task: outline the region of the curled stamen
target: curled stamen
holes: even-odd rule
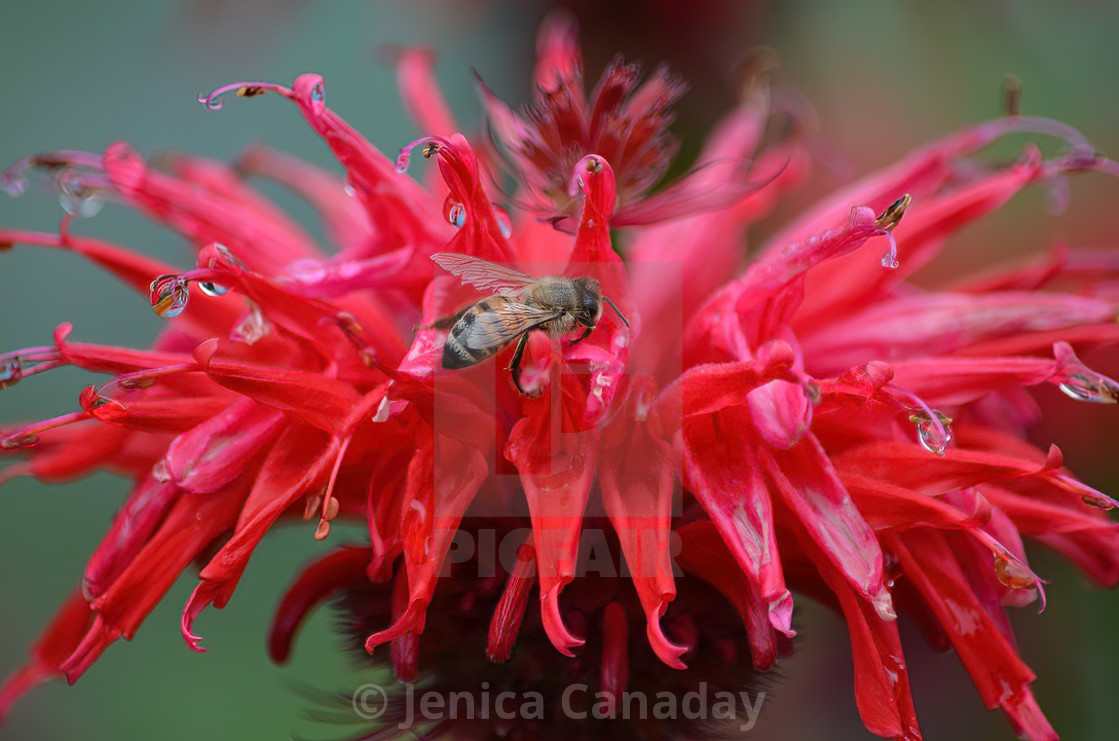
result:
[[[270,91],[275,92],[285,97],[291,97],[291,90],[285,87],[271,83],[257,82],[236,82],[219,88],[207,94],[199,94],[197,98],[198,102],[204,105],[210,110],[220,110],[224,104],[222,96],[232,92],[238,97],[255,97]]]
[[[63,415],[36,423],[6,434],[0,437],[0,448],[7,449],[17,449],[31,447],[39,443],[41,433],[53,429],[89,419],[89,414],[84,411]]]
[[[57,349],[48,347],[37,347],[23,350],[12,353],[0,354],[0,390],[14,385],[26,377],[49,370],[66,364]]]
[[[154,369],[149,369],[120,375],[102,385],[99,389],[99,393],[117,386],[124,391],[144,390],[155,386],[159,379],[180,374],[201,371],[197,364],[182,364]]]
[[[412,150],[418,146],[423,157],[429,160],[432,156],[439,155],[445,158],[456,154],[454,147],[448,139],[438,136],[426,136],[409,143],[402,148],[397,158],[395,168],[397,172],[402,173],[406,172],[410,164]]]
[[[896,269],[899,265],[897,257],[897,244],[892,232],[913,200],[909,194],[905,194],[889,205],[875,220],[875,224],[882,235],[886,236],[890,244],[890,250],[884,254],[881,260],[883,267],[890,269]]]

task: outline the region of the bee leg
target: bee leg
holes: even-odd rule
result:
[[[520,365],[525,347],[527,343],[528,333],[521,335],[514,352],[509,368],[514,385],[518,391],[525,396],[534,396],[529,393],[520,385]]]
[[[619,310],[615,304],[607,297],[603,295],[603,300],[607,303],[618,316],[628,329],[630,327],[630,323],[626,318]]]
[[[592,326],[593,327],[587,327],[585,330],[578,338],[571,342],[571,346],[575,345],[587,338],[592,332],[596,328]]]

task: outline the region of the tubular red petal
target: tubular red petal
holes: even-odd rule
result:
[[[134,560],[160,526],[164,518],[178,499],[181,493],[175,485],[149,476],[138,483],[125,504],[115,516],[109,530],[93,553],[85,570],[82,585],[84,593],[92,599],[101,596]]]
[[[833,322],[824,330],[800,336],[805,357],[813,357],[813,372],[820,374],[840,371],[873,357],[888,361],[950,354],[994,340],[1066,329],[1089,324],[1114,324],[1115,307],[1111,302],[1068,295],[1007,292],[981,295],[935,293],[879,302],[849,318]]]
[[[269,655],[276,664],[286,663],[290,655],[295,636],[306,617],[320,604],[337,592],[350,586],[361,584],[366,581],[365,568],[369,560],[369,550],[357,547],[342,547],[318,559],[304,568],[296,579],[286,590],[275,611],[268,638]]]
[[[684,484],[692,491],[717,529],[722,540],[760,600],[766,615],[776,629],[791,635],[791,614],[784,613],[783,606],[788,596],[775,534],[774,514],[769,492],[762,477],[763,471],[755,450],[756,443],[745,435],[751,424],[742,411],[724,411],[707,419],[700,418],[684,425]]]
[[[817,548],[809,546],[805,549],[819,570],[819,574],[838,599],[851,640],[854,668],[856,700],[860,716],[868,730],[882,737],[919,740],[921,736],[918,726],[909,683],[907,670],[896,622],[886,621],[853,589],[843,574],[832,566],[831,559]]]
[[[215,359],[219,341],[213,340],[199,345],[194,357],[204,368],[208,376],[218,383],[263,405],[293,414],[299,418],[327,432],[337,432],[360,398],[352,386],[319,373],[251,365]]]
[[[404,47],[395,52],[395,61],[398,87],[404,104],[421,131],[434,136],[448,136],[458,129],[451,111],[435,78],[433,69],[436,56],[433,50],[427,47]]]
[[[1034,673],[1021,661],[1012,644],[1005,639],[978,602],[951,549],[940,534],[932,532],[916,532],[905,535],[904,541],[891,537],[889,543],[891,551],[897,555],[907,578],[911,580],[944,629],[987,706],[993,708],[1008,704],[1013,707],[1019,703],[1021,694],[1035,678]]]
[[[518,421],[509,433],[505,456],[517,467],[528,504],[533,528],[544,625],[553,644],[565,655],[571,655],[571,648],[583,643],[564,628],[557,598],[563,587],[574,579],[582,517],[594,477],[598,436],[597,431],[580,431],[571,420],[554,382],[541,397],[531,401],[528,416]]]
[[[830,460],[814,436],[809,434],[797,445],[785,451],[761,450],[760,460],[782,502],[791,511],[808,538],[812,539],[857,593],[871,604],[882,620],[892,620],[896,618],[890,594],[885,585],[882,553],[877,539],[838,478]]]
[[[488,659],[495,662],[503,662],[509,659],[527,608],[529,594],[535,583],[535,553],[531,544],[525,543],[518,547],[515,567],[506,580],[504,589],[490,623],[486,653]]]
[[[604,508],[618,537],[633,581],[646,616],[648,638],[655,653],[666,664],[678,669],[685,668],[679,658],[685,649],[668,641],[661,630],[660,621],[668,605],[676,596],[670,550],[672,499],[674,476],[671,448],[664,440],[653,437],[649,429],[660,427],[659,420],[636,420],[628,413],[622,413],[606,429],[599,459],[599,480]],[[651,386],[634,390],[635,407],[651,400],[642,401],[640,397],[651,393]]]
[[[772,668],[777,658],[777,645],[774,631],[777,623],[782,623],[785,628],[776,627],[791,637],[794,633],[786,620],[791,621],[791,597],[786,590],[785,605],[780,615],[767,605],[759,593],[756,582],[731,553],[721,534],[711,522],[702,520],[685,525],[677,530],[681,543],[681,550],[676,559],[677,564],[688,574],[695,575],[715,588],[726,597],[738,613],[747,632],[750,651],[754,667],[763,671]]]
[[[408,471],[408,480],[402,508],[404,513],[400,527],[403,538],[408,591],[407,608],[395,618],[392,627],[368,637],[365,646],[369,652],[382,643],[394,640],[409,632],[419,634],[423,632],[425,611],[433,595],[437,580],[461,518],[489,471],[485,458],[479,450],[462,444],[447,436],[439,435],[437,440],[421,440],[421,446],[414,455]]]
[[[132,560],[91,604],[98,617],[80,644],[60,667],[71,683],[83,674],[109,645],[120,636],[130,640],[142,621],[169,589],[185,568],[223,532],[233,525],[244,494],[243,484],[235,482],[225,491],[204,497],[181,497],[176,500],[160,525]]]
[[[337,442],[326,438],[323,433],[308,426],[289,426],[278,438],[251,484],[251,488],[241,507],[233,534],[200,572],[200,581],[183,612],[181,629],[188,645],[199,651],[199,638],[192,633],[193,622],[205,607],[212,604],[219,609],[223,608],[233,593],[254,550],[266,532],[281,514],[307,494],[323,484],[339,453]]]
[[[279,432],[284,420],[282,413],[258,406],[252,400],[244,399],[233,404],[200,425],[179,436],[171,443],[165,458],[166,470],[172,481],[185,490],[198,494],[207,494],[218,490],[235,477],[243,474],[250,461],[270,444]]]

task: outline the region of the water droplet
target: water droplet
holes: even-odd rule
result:
[[[1026,566],[1008,554],[996,554],[994,568],[998,580],[1005,586],[1015,589],[1025,589],[1035,586],[1035,578]]]
[[[7,388],[13,386],[20,381],[23,375],[23,366],[22,362],[18,356],[12,356],[0,362],[0,389]]]
[[[223,285],[210,281],[199,281],[197,284],[199,289],[207,296],[216,297],[224,295],[229,291],[229,288]]]
[[[99,213],[104,206],[104,202],[96,190],[84,182],[79,172],[72,168],[65,168],[56,175],[55,183],[59,193],[59,200],[63,209],[72,216],[80,218],[89,218]]]
[[[179,315],[185,309],[189,299],[188,282],[176,275],[161,275],[150,283],[150,300],[152,307],[156,314],[163,318],[171,318]]]
[[[467,216],[467,211],[464,205],[449,194],[443,204],[443,214],[445,219],[454,227],[459,228],[465,224]]]
[[[411,154],[410,148],[406,147],[399,154],[395,164],[395,169],[397,173],[405,173],[409,167]]]
[[[152,478],[161,483],[166,483],[172,480],[172,475],[165,459],[161,459],[153,465],[151,472]]]
[[[18,434],[9,436],[0,441],[0,448],[9,449],[17,449],[31,447],[39,443],[40,439],[38,435],[33,433],[27,433],[23,434]]]
[[[501,206],[493,205],[496,220],[501,234],[507,239],[511,237],[512,233],[512,227],[511,220],[507,212]]]
[[[1059,389],[1068,396],[1079,401],[1104,404],[1113,404],[1119,402],[1119,385],[1105,376],[1089,369],[1073,356],[1064,362],[1060,372],[1051,380],[1057,384]]]
[[[325,100],[325,93],[323,83],[319,82],[312,89],[310,95],[311,102],[322,104]]]
[[[1105,498],[1098,496],[1083,495],[1081,501],[1086,505],[1098,509],[1106,511],[1113,509],[1114,505],[1110,499]]]
[[[910,421],[916,425],[919,443],[927,450],[939,456],[945,455],[948,446],[952,438],[951,424],[952,420],[938,411],[934,410],[932,415],[923,410],[919,410],[910,415]]]
[[[344,186],[344,191],[347,196],[351,197],[355,197],[357,192],[355,188],[351,184],[347,183]]]
[[[63,193],[59,196],[60,206],[70,215],[79,218],[90,218],[98,214],[102,209],[104,205],[104,201],[99,197],[95,195],[80,196]]]
[[[264,318],[257,304],[250,304],[249,312],[245,316],[230,333],[230,340],[239,341],[249,345],[254,344],[268,334],[270,330],[270,323]]]
[[[888,269],[895,269],[899,267],[899,262],[894,252],[891,251],[884,254],[881,259],[882,266]]]
[[[127,390],[141,390],[151,388],[156,384],[157,380],[154,376],[139,375],[137,376],[122,376],[117,379],[117,383],[120,388]]]
[[[214,250],[228,265],[243,269],[246,268],[245,264],[235,256],[233,254],[228,247],[223,244],[215,242],[213,246]],[[219,267],[212,258],[207,266],[211,268]]]

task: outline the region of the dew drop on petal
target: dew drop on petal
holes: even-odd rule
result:
[[[507,239],[511,237],[512,233],[512,225],[511,220],[507,212],[501,207],[494,204],[493,208],[498,226],[502,235]]]
[[[81,196],[63,193],[59,197],[59,202],[62,207],[69,215],[80,218],[90,218],[98,214],[102,209],[104,205],[104,201],[95,195]]]
[[[315,85],[311,90],[310,97],[313,103],[322,104],[325,100],[325,93],[323,84],[320,82]]]
[[[150,286],[150,300],[152,307],[156,314],[163,318],[171,318],[179,315],[185,309],[189,299],[188,282],[176,275],[162,275],[153,280]]]
[[[1088,368],[1078,361],[1074,360],[1065,363],[1059,374],[1051,380],[1057,384],[1059,389],[1069,397],[1079,401],[1102,404],[1113,404],[1119,402],[1119,386],[1110,379]]]
[[[227,264],[238,268],[245,269],[245,264],[232,253],[228,247],[223,244],[214,242],[214,250]],[[212,258],[208,267],[213,268],[217,266]]]
[[[196,283],[198,287],[206,296],[216,297],[224,295],[229,291],[229,288],[223,285],[210,281],[200,281]]]
[[[1003,585],[1013,589],[1025,589],[1035,586],[1035,579],[1030,570],[1017,560],[1005,554],[996,554],[994,568],[997,578]]]
[[[155,377],[142,375],[135,375],[133,376],[122,376],[117,379],[117,385],[121,388],[127,390],[141,390],[153,387],[157,381]]]
[[[351,197],[355,197],[357,192],[355,188],[351,184],[347,183],[344,186],[344,191],[347,196]]]
[[[464,205],[449,194],[443,205],[443,214],[448,223],[457,228],[461,227],[465,224],[467,216],[467,211]]]
[[[12,356],[0,362],[0,390],[14,385],[20,381],[23,375],[23,367],[22,362],[18,356]]]
[[[926,450],[939,456],[945,455],[948,446],[952,438],[951,419],[935,410],[932,417],[922,409],[910,415],[910,421],[916,425],[918,439],[920,443]]]
[[[40,439],[39,436],[33,433],[26,433],[9,436],[0,441],[0,448],[9,449],[18,449],[31,447],[39,443]]]
[[[399,154],[395,164],[395,169],[397,173],[405,173],[409,167],[411,156],[410,148],[405,148]]]
[[[1081,498],[1082,503],[1090,507],[1106,511],[1114,508],[1114,505],[1110,499],[1097,496],[1090,496],[1086,495]]]
[[[899,267],[899,262],[894,252],[887,252],[882,256],[881,261],[882,266],[888,269],[895,269]]]

